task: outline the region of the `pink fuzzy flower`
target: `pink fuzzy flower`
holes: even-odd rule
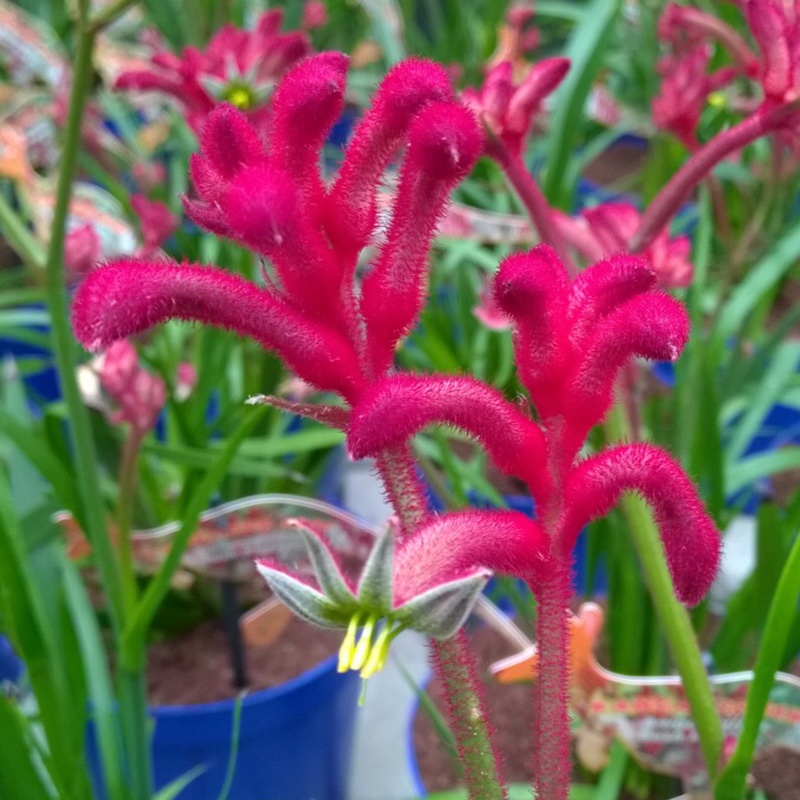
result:
[[[167,397],[166,387],[163,380],[141,368],[138,363],[138,356],[134,347],[126,340],[121,340],[112,344],[103,354],[99,370],[100,383],[117,407],[111,417],[111,421],[117,423],[128,423],[139,435],[143,435],[153,427]]]
[[[278,352],[300,378],[317,388],[354,399],[367,381],[391,368],[396,345],[415,325],[426,294],[428,250],[452,188],[470,171],[484,144],[474,115],[453,100],[452,90],[443,69],[431,63],[411,58],[389,71],[355,132],[336,180],[328,187],[320,175],[321,149],[344,104],[347,56],[326,52],[294,66],[278,86],[272,104],[268,146],[245,113],[225,103],[210,113],[201,133],[201,152],[193,156],[189,165],[197,196],[183,199],[186,212],[198,225],[254,250],[272,265],[264,289],[215,268],[131,260],[114,262],[96,271],[79,289],[74,306],[74,327],[81,340],[92,350],[170,318],[195,320],[232,329]],[[405,151],[387,232],[372,269],[356,293],[355,268],[361,250],[372,243],[384,173],[398,152]]]
[[[86,223],[69,232],[64,240],[64,263],[70,279],[82,276],[91,269],[101,256],[102,248],[102,243],[93,225]]]
[[[579,218],[572,218],[560,212],[556,212],[555,219],[564,237],[589,261],[629,251],[629,244],[641,221],[641,214],[633,204],[618,202],[607,202],[590,209],[585,210]],[[690,261],[691,241],[686,235],[671,236],[666,230],[658,234],[642,253],[657,276],[658,285],[664,288],[674,288],[688,286],[692,281],[693,267]]]
[[[765,102],[768,107],[800,99],[800,4],[795,0],[747,0],[745,7],[748,24],[761,52],[759,76],[765,96]]]
[[[659,95],[653,100],[652,109],[654,123],[660,129],[671,132],[690,150],[695,149],[698,145],[696,134],[701,115],[707,104],[708,96],[731,82],[737,74],[734,67],[725,67],[709,75],[707,70],[711,57],[711,47],[701,44],[676,56],[661,59],[658,70],[663,76]]]
[[[569,60],[564,58],[547,58],[533,65],[524,80],[518,85],[513,84],[512,63],[505,61],[489,70],[481,89],[466,88],[462,94],[463,101],[480,117],[489,133],[501,141],[509,151],[517,155],[521,154],[524,142],[530,131],[533,120],[541,110],[545,98],[553,92],[564,78],[569,68]]]
[[[174,233],[178,225],[178,220],[163,203],[149,200],[144,194],[132,194],[131,199],[131,204],[138,217],[143,240],[143,247],[139,254],[144,257],[155,252],[161,244]]]
[[[229,102],[244,110],[261,131],[269,118],[268,100],[275,84],[288,68],[309,55],[311,48],[306,34],[298,32],[281,33],[282,10],[274,9],[262,13],[253,30],[242,30],[227,24],[217,32],[203,52],[187,46],[180,57],[166,51],[156,53],[151,59],[151,69],[121,73],[114,86],[119,90],[154,91],[171,96],[186,110],[189,123],[198,134],[208,114],[221,102]]]
[[[588,521],[609,511],[623,491],[639,491],[653,507],[680,598],[696,604],[711,584],[719,558],[719,536],[688,478],[669,455],[648,444],[617,447],[581,462],[578,456],[590,428],[602,420],[611,403],[614,383],[621,368],[635,356],[675,361],[688,339],[688,316],[678,302],[655,289],[655,276],[644,260],[631,256],[617,256],[592,266],[572,281],[553,250],[542,245],[527,253],[513,255],[501,263],[494,284],[495,303],[514,321],[515,349],[520,378],[538,412],[538,424],[517,404],[510,403],[495,390],[467,376],[390,375],[370,385],[360,396],[347,422],[348,449],[352,457],[374,456],[400,446],[431,425],[447,425],[467,433],[486,450],[500,470],[523,480],[529,487],[550,545],[538,557],[545,565],[534,576],[516,551],[503,569],[530,581],[535,593],[568,567],[577,533]],[[490,536],[481,562],[488,566],[493,544]]]

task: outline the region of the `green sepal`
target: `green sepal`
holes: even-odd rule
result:
[[[301,522],[297,522],[297,528],[301,534],[319,584],[322,592],[336,604],[348,608],[354,608],[356,604],[356,598],[344,578],[328,546],[309,528]]]
[[[393,619],[405,626],[416,630],[438,639],[444,639],[453,635],[464,622],[492,574],[490,570],[479,570],[469,576],[438,585],[416,596],[404,604],[393,613]]]
[[[379,610],[386,614],[392,609],[393,597],[392,589],[393,583],[393,564],[394,544],[393,531],[390,526],[378,537],[363,568],[357,591],[357,597],[360,606],[367,609]]]
[[[306,583],[280,570],[272,568],[258,561],[256,566],[272,590],[287,607],[303,620],[324,628],[346,628],[351,613],[345,612],[323,594]]]

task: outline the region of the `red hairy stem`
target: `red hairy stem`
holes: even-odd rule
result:
[[[482,698],[474,657],[462,631],[455,636],[446,640],[430,639],[431,659],[435,674],[442,683],[470,800],[508,800],[500,756],[493,742],[493,732]],[[378,459],[378,469],[388,495],[398,515],[403,532],[413,530],[430,517],[421,484],[416,476],[414,463],[407,445],[382,451]]]
[[[510,150],[497,137],[491,137],[486,146],[486,151],[500,166],[525,207],[543,243],[549,244],[556,250],[571,276],[577,275],[577,270],[571,259],[568,248],[559,228],[554,221],[552,210],[539,187],[527,169],[521,157]]]
[[[658,193],[643,215],[640,224],[629,245],[630,251],[641,252],[665,228],[683,203],[688,200],[693,190],[715,165],[727,156],[759,138],[778,129],[800,110],[800,101],[794,101],[766,109],[760,110],[737,125],[717,135],[693,155]]]
[[[537,641],[539,657],[539,668],[534,690],[533,786],[537,800],[567,800],[571,773],[570,747],[571,739],[568,708],[568,665],[569,643],[568,620],[570,592],[570,569],[567,563],[554,568],[547,583],[531,582],[530,586],[537,599]]]
[[[415,462],[410,447],[405,442],[383,449],[377,456],[377,466],[389,501],[398,516],[400,523],[399,539],[401,540],[425,522],[430,516],[422,485],[416,473]]]
[[[448,689],[446,698],[452,729],[456,740],[470,800],[507,800],[508,794],[499,772],[500,755],[491,744],[490,732],[492,728],[484,706],[475,660],[462,630],[457,635],[444,641],[431,640],[431,662],[436,674]]]

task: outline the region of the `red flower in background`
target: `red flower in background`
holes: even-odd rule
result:
[[[219,103],[228,102],[244,111],[261,131],[269,117],[268,101],[278,80],[293,65],[312,53],[307,34],[299,32],[281,32],[282,10],[274,9],[265,12],[259,17],[254,30],[245,30],[226,25],[216,33],[203,51],[187,46],[179,57],[165,50],[151,57],[151,69],[125,72],[118,77],[115,87],[122,90],[154,91],[170,95],[185,109],[189,123],[198,135],[207,116]]]

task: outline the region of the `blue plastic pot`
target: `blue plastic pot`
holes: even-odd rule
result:
[[[356,673],[339,674],[336,670],[336,658],[332,657],[316,667],[278,687],[254,693],[242,701],[239,745],[234,779],[229,795],[232,800],[345,800],[360,679]],[[224,783],[229,756],[235,702],[231,700],[194,706],[152,708],[155,729],[153,739],[154,778],[156,787],[161,788],[200,765],[207,768],[180,793],[179,800],[216,800]]]
[[[24,664],[17,656],[7,638],[0,635],[0,683],[7,681],[13,683],[18,681],[24,670]]]
[[[42,360],[42,368],[38,371],[23,374],[23,381],[29,400],[34,406],[33,410],[47,403],[60,399],[61,395],[60,386],[54,356],[49,347],[42,347],[24,342],[8,334],[0,336],[0,359],[10,357],[16,360],[23,358],[36,358]],[[45,313],[47,309],[43,303],[22,306],[20,310]],[[50,328],[49,324],[29,325],[30,330],[39,333],[49,333]]]

